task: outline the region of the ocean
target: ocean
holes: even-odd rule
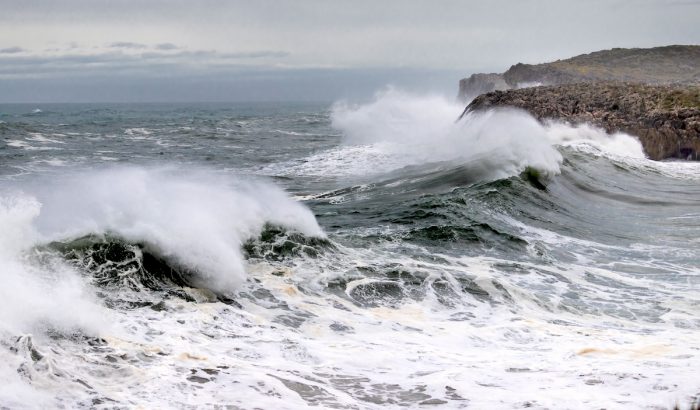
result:
[[[599,129],[555,123],[541,124],[524,112],[505,110],[472,113],[456,122],[464,106],[442,97],[387,90],[366,103],[68,104],[0,105],[0,408],[98,408],[337,409],[424,408],[656,409],[690,405],[700,392],[700,163],[647,160],[637,139],[623,134],[608,135]]]

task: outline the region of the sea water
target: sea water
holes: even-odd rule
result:
[[[700,392],[700,163],[648,161],[635,137],[557,123],[541,124],[524,112],[508,110],[473,113],[456,122],[463,107],[439,96],[414,96],[390,89],[366,104],[341,103],[0,105],[0,408],[171,408],[294,409],[306,407],[356,409],[436,406],[446,408],[663,408],[691,403]]]

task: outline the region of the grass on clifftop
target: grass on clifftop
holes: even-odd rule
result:
[[[661,102],[661,108],[668,110],[684,108],[691,108],[700,109],[700,88],[696,87],[690,87],[683,90],[673,90],[667,94]]]

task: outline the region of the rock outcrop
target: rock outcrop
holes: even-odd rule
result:
[[[609,132],[623,132],[638,137],[648,157],[657,160],[671,158],[700,159],[700,86],[660,85],[650,85],[629,83],[602,82],[598,83],[583,83],[536,87],[486,93],[474,99],[466,108],[463,116],[468,112],[496,107],[516,107],[527,111],[540,120],[545,121],[549,119],[565,121],[575,125],[585,123],[600,127]]]
[[[621,48],[599,51],[570,58],[542,64],[515,64],[502,74],[476,74],[460,81],[459,99],[466,102],[480,93],[506,89],[521,88],[536,85],[554,85],[587,82],[614,81],[642,83],[647,84],[700,84],[700,46],[673,45],[664,47],[625,49]]]

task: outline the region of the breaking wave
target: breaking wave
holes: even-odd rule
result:
[[[93,283],[101,286],[120,283],[126,286],[158,289],[164,286],[198,286],[222,293],[232,293],[246,278],[245,244],[267,232],[269,224],[282,227],[300,238],[318,238],[305,241],[322,241],[325,235],[308,209],[287,197],[281,190],[263,182],[239,183],[207,171],[192,171],[186,174],[169,169],[125,167],[98,171],[88,170],[59,178],[50,176],[24,181],[5,191],[0,198],[0,253],[4,286],[0,292],[0,316],[6,325],[28,326],[45,321],[54,326],[100,329],[100,310],[94,304],[79,273],[85,269],[95,275]],[[53,257],[51,250],[59,252],[60,258]]]
[[[501,109],[470,113],[460,120],[456,121],[464,107],[439,96],[418,96],[390,89],[376,95],[372,102],[360,105],[338,103],[334,105],[331,116],[333,127],[342,132],[344,137],[342,146],[304,158],[303,162],[277,164],[268,168],[269,172],[311,175],[363,176],[387,173],[409,167],[434,165],[440,163],[453,165],[475,174],[475,180],[493,180],[510,177],[531,169],[544,178],[559,174],[563,158],[557,147],[570,146],[623,156],[644,157],[641,145],[636,138],[623,134],[606,134],[604,130],[585,125],[574,127],[563,123],[551,122],[544,125],[525,112],[513,109]]]

